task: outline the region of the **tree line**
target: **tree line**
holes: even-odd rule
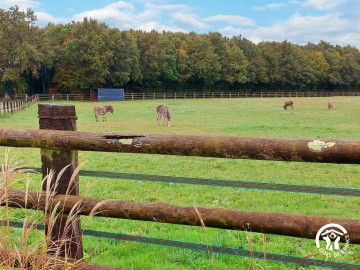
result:
[[[0,9],[0,93],[25,93],[29,94],[54,92],[61,93],[89,93],[90,88],[124,88],[129,91],[140,92],[177,91],[300,91],[357,89],[360,84],[360,52],[356,47],[332,45],[325,41],[314,44],[298,45],[287,41],[279,42],[261,42],[256,44],[242,36],[225,37],[215,31],[205,34],[159,31],[122,30],[110,27],[93,19],[84,18],[82,22],[73,22],[66,24],[49,24],[45,27],[37,27],[36,17],[33,10],[22,11],[15,5],[7,10]]]

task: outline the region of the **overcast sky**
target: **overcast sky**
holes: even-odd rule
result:
[[[109,0],[0,0],[0,8],[7,9],[11,6],[17,5],[22,9],[30,8],[36,12],[39,26],[44,26],[48,23],[68,23],[72,21],[80,21],[85,17],[96,19],[101,22],[105,22],[109,27],[116,27],[122,30],[133,29],[145,30],[195,32],[199,33],[218,32],[225,36],[240,35],[256,43],[262,41],[282,41],[287,40],[292,43],[305,44],[309,42],[316,43],[322,40],[329,42],[334,45],[350,45],[360,49],[360,0],[221,0],[187,0],[183,1],[175,0],[125,0],[121,1]]]

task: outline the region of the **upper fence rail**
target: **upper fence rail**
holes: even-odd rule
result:
[[[315,139],[253,138],[234,136],[177,135],[112,133],[46,129],[40,130],[12,129],[0,128],[0,146],[27,147],[35,147],[53,150],[69,150],[115,152],[173,155],[243,159],[308,162],[355,164],[360,164],[360,140],[328,139],[319,140]],[[52,123],[54,119],[44,118]],[[63,121],[64,117],[57,118]],[[39,118],[44,117],[39,114]]]
[[[144,93],[124,92],[125,100],[137,100],[160,99],[190,99],[213,98],[274,98],[297,97],[322,97],[345,96],[360,96],[360,92],[354,91],[352,92],[162,92]],[[90,101],[90,94],[87,95],[83,94],[39,94],[39,101],[53,101],[57,100],[76,101]]]

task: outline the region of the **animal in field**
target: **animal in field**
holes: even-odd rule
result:
[[[293,111],[293,103],[294,105],[293,101],[285,101],[284,105],[283,106],[283,107],[286,111],[288,107],[291,107]]]
[[[168,107],[164,105],[160,105],[156,107],[157,119],[157,125],[160,125],[161,123],[161,119],[163,119],[163,125],[165,124],[165,120],[167,122],[167,126],[170,127],[170,123],[171,115],[170,111]]]
[[[112,106],[110,105],[106,106],[100,107],[99,106],[95,106],[94,108],[95,118],[97,122],[98,120],[98,115],[102,115],[103,117],[103,121],[106,121],[106,114],[109,112],[114,113],[114,110]]]
[[[334,107],[333,103],[334,102],[330,101],[327,103],[328,109],[333,109]]]

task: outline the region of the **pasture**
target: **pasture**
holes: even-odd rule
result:
[[[78,116],[77,125],[78,131],[96,131],[126,133],[200,134],[217,135],[231,135],[251,137],[296,138],[323,138],[360,139],[360,97],[333,97],[334,109],[328,110],[326,98],[293,98],[294,110],[283,110],[284,98],[243,99],[161,100],[143,100],[127,102],[74,102]],[[221,179],[352,188],[359,188],[360,165],[351,165],[242,160],[191,157],[114,153],[79,152],[79,161],[85,170],[128,172],[147,174]],[[197,206],[218,207],[241,210],[292,213],[359,219],[360,215],[360,198],[335,196],[202,186],[80,177],[81,195],[102,198],[114,198],[127,201],[159,201],[181,206]],[[84,249],[89,256],[88,261],[104,265],[142,269],[298,269],[300,266],[226,255],[153,245],[102,239],[84,236]],[[276,253],[302,257],[319,253],[313,240],[271,235],[155,223],[92,217],[90,221],[82,220],[82,227],[95,230],[208,244]],[[37,105],[15,115],[0,118],[1,128],[38,129]],[[12,148],[10,154],[27,166],[40,167],[40,157],[38,149]],[[156,107],[159,103],[169,106],[172,113],[171,127],[156,125]],[[347,254],[336,260],[348,263],[360,263],[360,246],[350,245]],[[96,122],[93,110],[94,105],[114,107],[114,114],[108,114],[106,122]],[[33,179],[30,190],[40,190],[40,175],[29,175]],[[23,210],[13,210],[17,219],[22,220],[31,211]],[[18,183],[16,188],[25,189],[25,183]],[[313,258],[326,259],[318,255]],[[1,147],[2,153],[6,147]]]

